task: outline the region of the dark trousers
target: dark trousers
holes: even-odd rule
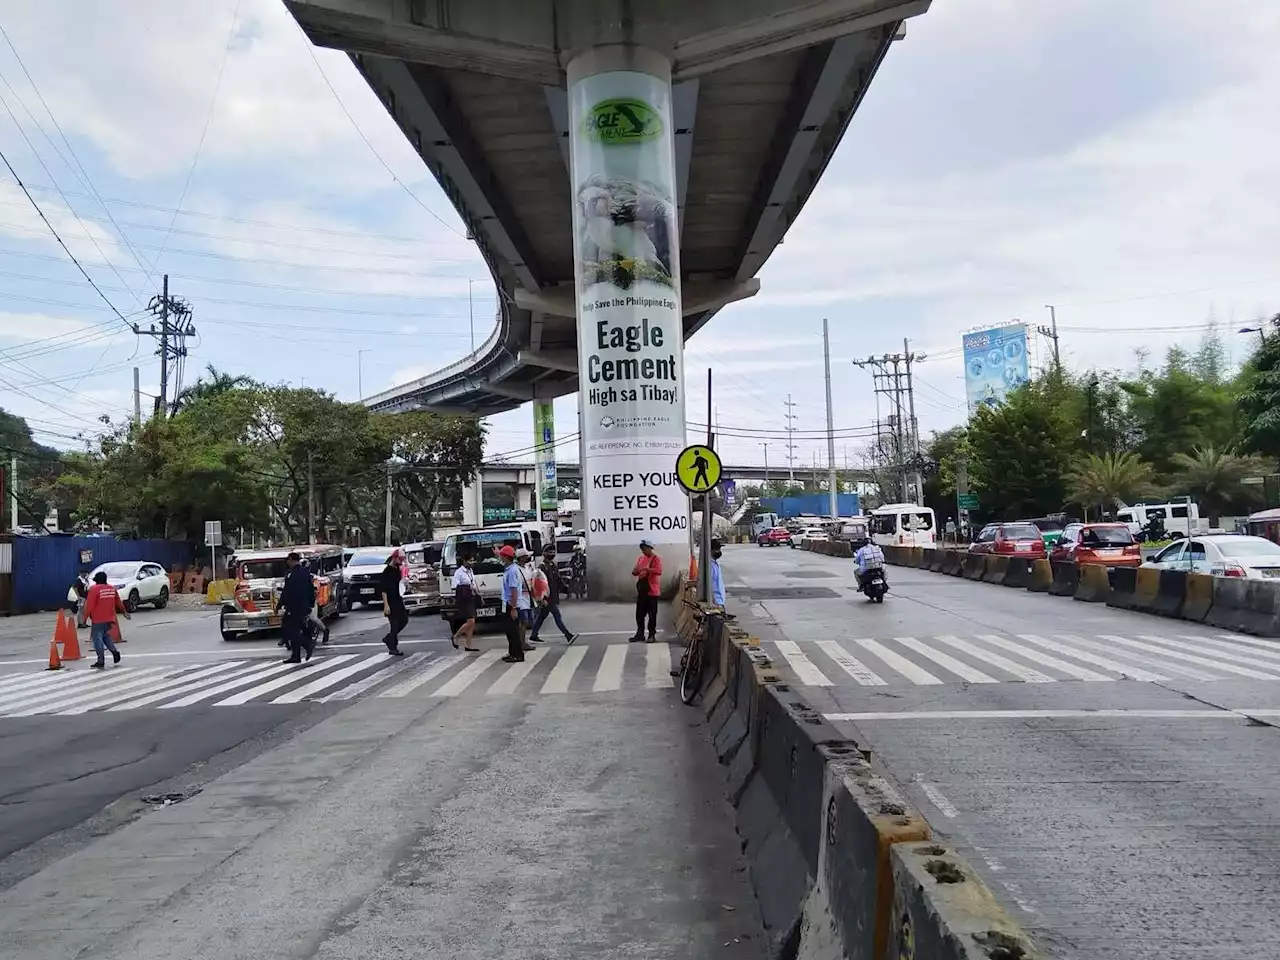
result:
[[[503,611],[502,619],[508,644],[508,656],[517,660],[524,660],[524,651],[520,633],[520,628],[518,620],[511,617],[509,611]]]
[[[651,595],[638,595],[636,605],[636,637],[643,637],[646,616],[648,620],[648,635],[652,637],[656,636],[656,627],[658,604],[658,598]]]
[[[400,633],[408,623],[409,616],[404,606],[394,605],[390,607],[388,619],[389,631],[383,642],[387,644],[388,648],[393,650],[398,648],[398,637]]]
[[[312,646],[312,638],[308,627],[306,614],[296,613],[286,611],[282,617],[281,630],[292,657],[300,659],[303,649],[310,650]]]
[[[572,633],[564,624],[558,604],[549,604],[538,609],[531,633],[531,638],[536,638],[543,625],[549,616],[553,618],[556,625],[566,638],[571,637]]]

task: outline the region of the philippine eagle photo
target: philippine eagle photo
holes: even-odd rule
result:
[[[579,239],[584,268],[584,287],[600,282],[611,282],[627,290],[637,280],[645,279],[674,287],[671,264],[671,239],[674,230],[672,202],[648,181],[596,176],[589,177],[580,187],[577,194],[582,234]]]

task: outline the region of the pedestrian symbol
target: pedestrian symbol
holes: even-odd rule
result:
[[[712,489],[721,481],[721,463],[717,454],[709,447],[702,445],[686,447],[677,457],[676,466],[677,479],[682,487],[690,493],[704,493]]]

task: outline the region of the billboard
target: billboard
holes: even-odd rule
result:
[[[1028,381],[1027,328],[1023,323],[965,334],[963,340],[967,410],[971,416],[980,406],[995,406],[1002,402],[1009,392]]]
[[[534,401],[533,405],[535,434],[535,466],[537,474],[537,490],[535,494],[538,508],[544,513],[550,512],[553,516],[558,507],[558,494],[557,467],[555,459],[554,418],[554,408],[551,401]]]

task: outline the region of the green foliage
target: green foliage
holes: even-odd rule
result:
[[[1066,499],[1065,475],[1070,453],[1070,425],[1063,411],[1056,377],[1028,384],[1011,393],[1004,403],[994,408],[980,408],[969,423],[967,441],[972,455],[969,472],[986,514],[993,518],[1012,519],[1037,516],[1060,510]]]
[[[1070,471],[1067,479],[1070,501],[1086,506],[1108,511],[1118,505],[1134,502],[1153,488],[1153,477],[1151,465],[1132,452],[1087,455]]]
[[[1209,517],[1215,523],[1225,511],[1237,506],[1247,510],[1258,505],[1261,493],[1260,486],[1245,485],[1242,481],[1247,478],[1260,476],[1266,472],[1266,465],[1256,458],[1235,455],[1210,446],[1196,449],[1190,454],[1180,453],[1174,454],[1175,483],[1169,492],[1174,495],[1190,494],[1199,505],[1203,514]]]
[[[1280,314],[1276,314],[1267,325],[1271,328],[1268,336],[1242,374],[1242,390],[1239,399],[1239,408],[1243,450],[1272,458],[1280,458]]]

